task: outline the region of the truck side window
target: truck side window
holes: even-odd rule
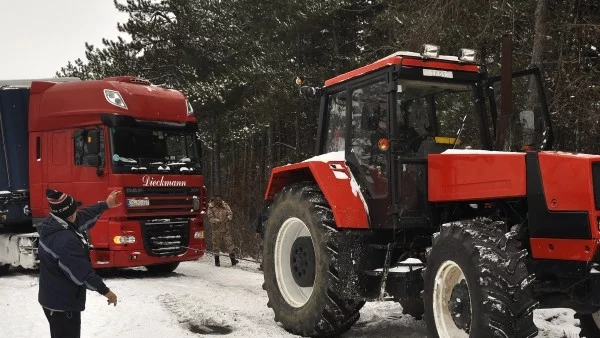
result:
[[[99,153],[90,153],[88,149],[88,131],[92,129],[89,129],[76,132],[73,137],[74,143],[74,162],[76,166],[87,166],[96,167],[104,165],[104,137],[101,129],[99,131],[100,146],[99,149],[100,149]]]

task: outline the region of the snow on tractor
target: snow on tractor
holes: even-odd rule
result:
[[[264,286],[276,319],[288,331],[297,335],[327,337],[339,335],[353,326],[365,301],[390,300],[400,302],[406,314],[424,318],[429,338],[535,337],[538,331],[533,320],[533,310],[540,307],[572,307],[581,321],[582,336],[600,338],[600,156],[552,152],[553,134],[539,71],[535,68],[513,73],[510,57],[504,57],[500,77],[489,77],[476,60],[474,50],[463,49],[458,57],[439,55],[439,47],[425,44],[422,53],[400,52],[327,81],[322,88],[302,87],[303,92],[317,94],[321,100],[316,157],[302,162],[273,169],[265,197],[268,204],[263,256]],[[503,45],[503,55],[511,55],[510,43]]]

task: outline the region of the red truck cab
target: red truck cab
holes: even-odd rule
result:
[[[183,94],[178,91],[155,86],[144,80],[131,77],[116,77],[93,81],[53,82],[35,81],[30,84],[28,115],[28,138],[29,202],[31,223],[35,224],[50,213],[45,194],[47,187],[69,193],[85,207],[104,200],[112,190],[122,191],[121,206],[106,211],[88,233],[92,246],[91,255],[93,267],[171,266],[174,270],[177,262],[195,260],[202,257],[205,248],[202,216],[206,208],[197,125],[193,110]],[[0,264],[18,264],[0,261]]]

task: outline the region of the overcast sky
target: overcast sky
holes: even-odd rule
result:
[[[89,42],[99,47],[103,37],[114,39],[118,38],[117,22],[123,22],[127,19],[127,15],[117,11],[112,0],[0,0],[0,80],[41,78],[53,77],[56,72],[69,61],[85,57],[85,42]]]

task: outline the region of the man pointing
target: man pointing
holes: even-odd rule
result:
[[[89,246],[85,231],[93,227],[98,219],[105,210],[119,206],[116,201],[119,191],[113,191],[105,201],[77,211],[77,202],[70,195],[54,190],[47,189],[46,193],[51,212],[36,228],[40,236],[39,241],[40,274],[39,281],[39,295],[38,299],[50,324],[51,338],[79,338],[81,327],[81,313],[85,308],[87,288],[97,292],[106,297],[109,304],[117,305],[117,297],[104,283],[100,277],[93,270],[89,253]]]

